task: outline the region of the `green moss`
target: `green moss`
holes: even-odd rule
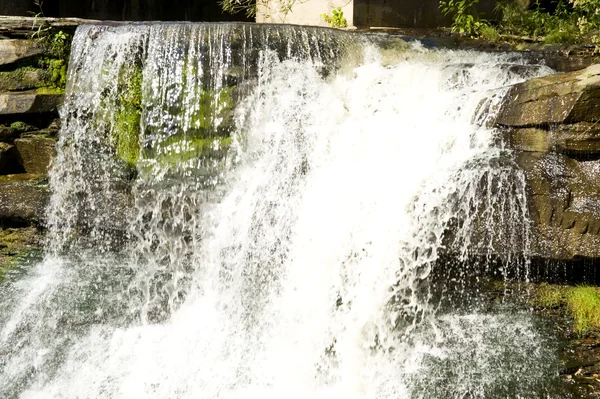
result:
[[[39,63],[40,67],[44,68],[49,75],[49,82],[48,86],[50,87],[64,89],[66,85],[67,64],[68,64],[67,60],[63,59],[56,59],[48,57],[40,59]]]
[[[10,71],[0,71],[0,90],[21,90],[42,87],[51,84],[50,75],[47,71],[31,66],[22,66]]]
[[[40,88],[39,88],[35,91],[39,94],[62,94],[66,91],[62,88],[56,87],[42,87]]]
[[[56,88],[64,90],[66,85],[67,70],[71,47],[72,35],[71,35],[60,30],[58,31],[53,30],[44,35],[41,39],[42,44],[47,50],[47,55],[38,59],[38,65],[49,73],[49,87]]]
[[[570,289],[566,301],[574,322],[574,331],[581,335],[585,335],[589,333],[600,329],[600,297],[598,288],[589,286],[580,286]]]
[[[201,89],[199,97],[199,106],[191,115],[191,123],[192,135],[198,135],[202,137],[208,137],[211,133],[221,131],[227,130],[229,126],[233,108],[233,100],[232,96],[235,86],[216,89]]]
[[[116,156],[131,166],[135,166],[138,160],[140,152],[140,126],[142,110],[142,73],[141,68],[134,67],[122,73],[122,78],[120,79],[119,92],[113,126],[111,130],[111,139],[115,145]]]
[[[36,130],[36,128],[35,127],[28,124],[27,123],[18,121],[19,122],[15,122],[10,125],[11,128],[16,130],[19,132],[26,132]]]

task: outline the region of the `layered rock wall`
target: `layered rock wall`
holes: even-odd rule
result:
[[[497,118],[497,126],[505,130],[509,143],[516,152],[517,162],[525,173],[529,194],[529,209],[533,224],[534,239],[532,243],[533,256],[538,258],[567,260],[588,259],[600,259],[600,65],[593,65],[580,71],[552,75],[527,81],[512,88]]]
[[[23,255],[36,246],[43,228],[45,211],[50,195],[48,187],[48,172],[55,154],[56,136],[60,127],[59,110],[62,104],[71,36],[77,24],[74,20],[35,20],[28,18],[14,18],[0,17],[0,279],[3,266],[10,263],[12,258]]]

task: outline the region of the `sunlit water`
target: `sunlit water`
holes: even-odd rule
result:
[[[115,27],[79,27],[74,41],[58,156],[51,173],[52,200],[48,213],[48,239],[45,258],[24,277],[7,281],[0,295],[0,396],[7,398],[425,398],[561,397],[552,384],[558,369],[549,339],[530,314],[478,311],[476,289],[448,284],[474,306],[437,308],[446,283],[431,279],[432,272],[449,267],[441,257],[466,265],[473,256],[484,262],[498,254],[519,278],[527,279],[528,220],[523,179],[492,127],[495,114],[510,84],[551,72],[513,55],[424,49],[417,44],[406,50],[380,50],[382,39],[328,29],[234,24],[158,24]],[[141,144],[136,168],[117,157],[119,117],[134,79],[141,79]],[[466,282],[468,268],[447,278]]]

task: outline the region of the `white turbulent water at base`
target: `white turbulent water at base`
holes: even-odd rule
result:
[[[15,284],[14,307],[0,333],[2,350],[21,339],[23,349],[12,350],[3,364],[0,392],[20,398],[432,398],[493,397],[539,397],[543,392],[530,390],[553,375],[534,322],[529,317],[486,314],[436,314],[427,280],[443,248],[444,231],[456,220],[454,244],[457,256],[467,260],[469,252],[490,255],[500,240],[516,252],[525,250],[527,236],[524,185],[505,150],[495,145],[497,135],[489,126],[508,86],[524,78],[509,67],[524,62],[514,56],[415,48],[390,65],[382,66],[376,48],[366,45],[364,62],[324,78],[319,59],[281,58],[267,48],[259,54],[255,81],[236,107],[230,168],[219,177],[219,198],[199,205],[202,190],[186,173],[192,165],[168,171],[182,174],[175,180],[156,179],[156,173],[140,173],[133,192],[146,195],[135,199],[128,235],[134,238],[123,253],[111,255],[104,245],[105,232],[94,235],[105,254],[98,255],[87,243],[75,259],[52,250],[35,275]],[[71,295],[86,298],[85,290],[102,290],[103,303],[92,302],[82,313],[102,315],[119,302],[135,320],[83,317],[84,329],[68,334],[62,342],[31,320],[43,312],[61,312]],[[75,200],[60,184],[74,184],[61,178],[59,168],[70,168],[68,145],[59,157],[53,178],[55,212]],[[165,198],[185,211],[171,214],[187,231],[173,239],[173,227],[143,216],[160,214]],[[170,278],[165,289],[168,305],[157,323],[151,323],[158,293],[148,288],[165,269]],[[476,237],[471,233],[478,217],[514,231],[513,236]],[[145,65],[144,85],[147,89],[165,76],[147,74],[152,67]],[[149,52],[156,66],[174,54],[153,52],[151,36]],[[528,369],[526,379],[516,369],[502,365],[514,361]],[[166,121],[149,114],[147,131]],[[119,288],[119,277],[134,274],[130,284]],[[112,215],[106,212],[95,219],[96,227]],[[63,132],[77,131],[77,117]],[[57,222],[54,239],[64,239]],[[33,332],[16,334],[20,324]],[[116,36],[113,48],[128,39]],[[48,333],[43,337],[29,337],[39,331]],[[81,51],[93,54],[91,43]],[[57,292],[68,286],[82,288]],[[77,327],[76,320],[61,321]]]

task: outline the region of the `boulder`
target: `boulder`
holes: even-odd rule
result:
[[[33,136],[33,137],[15,139],[14,144],[19,155],[23,167],[26,173],[35,174],[47,174],[52,161],[56,154],[56,141],[50,138],[40,137]]]
[[[41,54],[45,51],[43,47],[39,45],[34,40],[13,39],[9,40],[0,40],[0,65],[4,65],[11,64],[17,61],[33,56]]]
[[[568,73],[551,75],[527,81],[512,87],[501,110],[498,115],[496,123],[503,126],[524,127],[546,126],[556,124],[583,122],[596,123],[600,118],[600,64],[596,64],[582,70]]]
[[[63,103],[64,94],[52,93],[40,93],[33,91],[27,92],[16,92],[0,93],[0,115],[7,115],[27,113],[34,113],[55,112],[59,106]]]
[[[50,193],[47,187],[47,178],[35,175],[23,174],[0,176],[0,222],[5,223],[23,222],[30,223],[38,223],[43,222],[46,205],[49,203]]]

